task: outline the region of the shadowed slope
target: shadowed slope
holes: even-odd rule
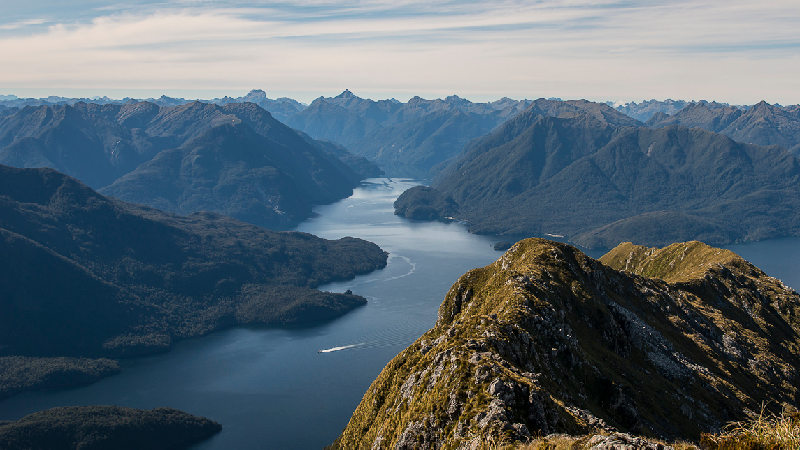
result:
[[[459,159],[448,166],[430,188],[413,188],[401,195],[395,204],[396,213],[406,215],[417,210],[417,206],[443,204],[442,199],[448,199],[447,211],[425,212],[430,217],[452,216],[469,224],[470,231],[485,234],[540,235],[547,233],[564,235],[575,243],[592,248],[609,248],[624,240],[660,245],[683,240],[699,239],[718,244],[800,234],[800,162],[789,153],[777,147],[760,147],[736,142],[725,136],[702,130],[675,126],[653,129],[608,120],[597,112],[574,109],[567,103],[568,118],[543,116],[532,110],[509,121],[489,135],[474,142]]]
[[[0,246],[4,249],[3,272],[12,276],[0,278],[0,354],[49,355],[127,355],[168,349],[172,339],[197,335],[237,324],[253,323],[272,324],[306,323],[333,318],[365,302],[360,296],[319,292],[312,288],[326,282],[348,278],[386,266],[386,254],[372,243],[352,238],[329,241],[304,233],[274,232],[210,213],[182,217],[104,197],[74,179],[48,169],[17,169],[0,166]]]

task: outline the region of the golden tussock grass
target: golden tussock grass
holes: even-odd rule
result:
[[[749,421],[737,422],[730,424],[720,434],[704,434],[700,443],[702,448],[714,450],[795,450],[800,449],[800,411],[784,409],[779,415],[766,413],[762,410],[758,417]]]

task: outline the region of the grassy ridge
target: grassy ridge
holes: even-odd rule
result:
[[[621,267],[612,267],[591,258],[571,246],[539,239],[519,241],[494,264],[465,273],[451,288],[441,306],[436,326],[392,360],[373,382],[334,447],[339,448],[410,448],[417,447],[476,448],[491,441],[498,449],[530,441],[531,437],[561,433],[579,436],[619,431],[649,438],[700,440],[702,433],[720,429],[728,421],[746,419],[745,411],[757,409],[764,398],[791,404],[799,399],[797,368],[800,364],[800,295],[733,254],[693,242],[656,250],[624,245],[607,257]],[[674,282],[636,274],[645,272],[671,278]]]

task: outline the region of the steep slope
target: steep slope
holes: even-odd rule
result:
[[[382,127],[371,132],[352,147],[368,159],[376,162],[391,174],[421,178],[430,177],[430,171],[442,163],[458,154],[471,139],[489,132],[499,123],[495,116],[456,110],[440,110],[427,113],[420,117],[411,117],[396,125]]]
[[[667,115],[653,116],[646,124],[653,127],[663,127],[673,125],[678,125],[693,128],[701,128],[715,132],[720,132],[728,127],[742,115],[743,111],[738,108],[713,102],[699,101],[701,102],[691,103],[681,110],[676,112],[672,115]]]
[[[333,142],[327,141],[314,140],[307,135],[303,134],[309,140],[314,142],[320,149],[333,156],[344,164],[357,175],[359,180],[384,176],[384,171],[378,165],[364,157],[355,155],[342,146]]]
[[[152,159],[99,192],[127,201],[146,204],[163,210],[185,214],[198,211],[213,211],[268,228],[288,229],[311,214],[312,205],[332,202],[350,195],[360,177],[324,152],[300,139],[287,145],[286,140],[274,140],[257,133],[244,123],[219,125],[178,148],[162,151]]]
[[[362,159],[330,144],[318,142],[285,126],[254,103],[229,103],[222,105],[194,102],[163,108],[148,102],[97,105],[79,102],[73,105],[27,107],[0,120],[0,162],[19,167],[51,167],[76,177],[95,188],[107,187],[107,194],[177,212],[192,212],[202,210],[223,212],[260,225],[287,228],[309,216],[312,206],[346,197],[365,175],[373,176],[378,170]],[[177,153],[194,160],[202,152],[206,157],[201,171],[183,170],[183,179],[173,179],[180,170],[176,167]],[[251,128],[257,136],[244,142],[224,127]],[[254,200],[268,198],[264,211],[259,212]],[[231,147],[246,144],[247,151]],[[249,201],[241,196],[257,193]],[[154,186],[168,190],[160,192]]]
[[[16,110],[17,109],[1,105],[0,106],[0,119],[11,114],[15,112]]]
[[[532,435],[555,433],[581,434],[599,430],[617,430],[654,437],[692,439],[761,408],[762,402],[799,404],[800,400],[800,295],[734,254],[693,241],[658,250],[624,244],[597,261],[568,245],[537,239],[519,241],[494,264],[468,272],[452,286],[440,308],[436,325],[390,362],[371,385],[334,448],[478,448],[487,441],[497,445],[525,441]]]
[[[354,153],[374,161],[392,176],[429,177],[431,169],[458,154],[469,141],[488,132],[498,124],[524,110],[529,102],[504,99],[489,103],[473,103],[455,96],[434,100],[426,100],[415,96],[405,104],[394,100],[375,101],[358,97],[348,90],[333,98],[320,97],[303,110],[287,119],[288,124],[307,133],[314,138],[332,141],[344,146]]]
[[[532,110],[506,123],[489,135],[474,142],[433,184],[432,189],[413,188],[400,196],[395,204],[396,213],[410,217],[419,205],[428,205],[426,215],[440,218],[449,216],[468,222],[470,231],[489,234],[531,235],[548,233],[565,235],[574,242],[589,247],[610,247],[621,241],[628,240],[655,245],[690,239],[701,239],[718,244],[800,234],[800,216],[795,212],[800,204],[800,163],[788,152],[776,147],[761,147],[738,143],[724,136],[702,130],[674,126],[654,129],[605,120],[600,115],[577,113],[574,117],[560,118],[541,115]],[[431,212],[429,205],[448,205],[447,211]]]
[[[698,127],[724,134],[739,142],[761,145],[778,145],[796,154],[800,154],[800,114],[797,106],[783,107],[776,105],[771,105],[763,101],[743,111],[734,107],[702,102],[690,105],[671,116],[656,118],[647,124],[654,127],[659,127],[677,124],[692,127]]]
[[[54,408],[31,414],[11,423],[0,424],[0,447],[7,450],[25,450],[120,449],[153,449],[174,450],[187,448],[212,436],[221,430],[221,425],[208,419],[191,415],[171,408],[158,408],[150,410],[142,410],[112,406],[87,406]]]
[[[252,323],[269,324],[308,323],[330,319],[366,302],[357,295],[320,292],[312,288],[326,282],[344,279],[385,266],[386,254],[372,243],[352,238],[329,241],[304,233],[277,233],[213,214],[197,214],[181,217],[103,197],[70,177],[48,169],[16,169],[0,165],[0,246],[3,250],[2,271],[9,276],[0,277],[0,355],[58,356],[128,355],[169,349],[172,339],[195,336],[228,326]]]
[[[153,156],[159,149],[158,143],[149,139],[134,128],[128,128],[125,123],[133,125],[138,121],[145,121],[154,114],[155,105],[147,104],[105,105],[79,103],[73,106],[63,105],[54,106],[26,107],[0,120],[0,163],[21,167],[51,167],[72,175],[95,187],[104,186]]]
[[[558,173],[571,163],[595,151],[610,141],[623,127],[635,125],[635,121],[604,105],[585,102],[565,102],[545,100],[536,100],[526,112],[508,121],[490,134],[475,141],[457,160],[444,170],[434,186],[446,193],[452,195],[459,204],[468,209],[477,203],[500,201],[523,192]]]

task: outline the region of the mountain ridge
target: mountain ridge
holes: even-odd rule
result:
[[[290,228],[311,215],[311,207],[349,196],[361,179],[381,173],[376,166],[332,144],[318,142],[285,126],[264,109],[253,103],[228,103],[223,105],[195,102],[163,108],[148,102],[97,105],[79,102],[73,105],[26,107],[0,120],[0,162],[20,167],[51,167],[76,177],[90,185],[124,199],[181,212],[196,212],[198,208],[231,214],[262,226]],[[206,153],[215,150],[222,167],[206,168],[223,176],[234,165],[244,166],[238,171],[250,173],[276,171],[283,181],[272,185],[264,177],[259,188],[269,191],[274,203],[282,201],[282,210],[292,209],[293,214],[275,215],[266,210],[259,217],[243,198],[226,198],[226,192],[235,193],[254,188],[233,178],[184,180],[184,186],[175,186],[176,180],[171,178],[154,179],[158,174],[175,170],[165,152],[175,154],[177,148],[192,153],[187,147],[197,143],[211,144],[218,127],[248,127],[264,139],[249,139],[251,157],[234,160],[232,148],[205,149]],[[174,198],[168,201],[152,189],[148,185],[174,186],[165,195],[203,198],[201,202],[184,202]],[[216,191],[210,194],[199,185],[217,185]],[[265,160],[267,154],[271,160],[280,162],[279,167],[269,166]],[[167,167],[157,168],[159,163],[167,163]],[[262,158],[255,157],[255,153],[262,153]]]
[[[691,104],[669,116],[655,117],[647,124],[652,127],[660,127],[676,124],[692,127],[697,127],[724,134],[739,142],[768,146],[775,145],[783,147],[796,155],[800,154],[800,110],[796,107],[781,107],[777,105],[770,105],[764,100],[745,110],[713,103],[703,102]]]
[[[540,108],[541,114],[534,108],[503,124],[490,134],[474,141],[461,156],[442,171],[429,188],[415,187],[403,193],[394,204],[396,213],[410,218],[443,220],[448,218],[465,221],[472,233],[519,236],[559,234],[580,245],[591,248],[609,248],[624,240],[653,245],[695,239],[720,244],[796,235],[799,231],[800,217],[794,212],[800,205],[800,164],[794,156],[779,147],[763,147],[739,143],[726,136],[704,130],[673,126],[652,129],[632,120],[616,121],[615,117],[577,110],[564,117],[552,117],[553,109]],[[596,107],[614,111],[609,106]]]
[[[287,119],[287,124],[304,132],[316,139],[327,140],[341,144],[357,155],[364,156],[377,163],[391,176],[429,177],[433,168],[458,154],[469,140],[488,132],[503,120],[523,110],[528,104],[528,100],[516,101],[505,98],[492,103],[474,103],[456,96],[450,96],[444,99],[426,100],[417,96],[404,103],[393,100],[378,100],[362,99],[348,90],[335,97],[318,97],[308,107]]]
[[[532,238],[518,242],[494,264],[467,272],[453,285],[442,303],[435,326],[388,363],[367,392],[333,448],[473,448],[489,440],[499,446],[525,442],[535,435],[557,433],[578,434],[619,431],[670,439],[698,439],[701,433],[717,430],[729,421],[743,419],[746,410],[759,411],[762,399],[798,404],[797,362],[800,357],[800,295],[735,255],[694,242],[679,244],[661,250],[623,245],[597,261],[566,244]],[[690,258],[685,267],[703,264],[697,271],[662,271],[667,277],[678,276],[674,283],[633,273],[680,262],[685,252]]]

